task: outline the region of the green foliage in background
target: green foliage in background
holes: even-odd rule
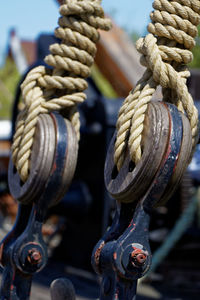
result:
[[[135,44],[136,42],[140,37],[140,35],[136,32],[138,31],[132,31],[130,35],[130,37]]]
[[[193,60],[190,64],[189,67],[192,68],[200,68],[200,26],[198,26],[198,35],[196,39],[196,45],[193,49],[192,51],[193,53]]]
[[[20,78],[20,76],[18,72],[15,64],[11,58],[7,58],[4,65],[1,67],[0,72],[0,119],[9,119],[11,118],[11,114],[12,106],[14,98],[15,91]]]
[[[99,89],[100,91],[105,97],[110,98],[117,98],[117,94],[109,82],[103,75],[95,64],[94,64],[92,68],[92,70],[91,74],[93,79],[94,79],[95,83]]]

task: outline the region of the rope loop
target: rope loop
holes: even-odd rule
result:
[[[193,150],[197,142],[198,126],[198,112],[188,91],[186,81],[190,74],[186,66],[193,58],[191,51],[195,44],[194,39],[198,32],[196,27],[200,22],[200,0],[176,0],[172,1],[168,0],[154,0],[153,6],[154,10],[150,15],[151,22],[148,26],[149,34],[145,37],[138,40],[136,44],[137,49],[142,55],[140,61],[142,65],[146,67],[146,70],[134,89],[125,100],[120,110],[117,123],[117,139],[116,137],[114,160],[119,171],[123,163],[127,149],[129,149],[131,158],[136,165],[140,159],[142,154],[141,144],[142,140],[143,125],[148,104],[151,100],[157,86],[161,85],[163,93],[163,101],[173,102],[179,110],[186,114],[190,122],[192,134]]]
[[[29,172],[29,163],[38,116],[43,113],[48,113],[52,111],[64,111],[65,116],[72,122],[79,140],[80,134],[79,132],[80,126],[79,114],[77,110],[77,105],[85,100],[86,97],[84,91],[87,87],[87,83],[85,79],[90,75],[90,69],[93,63],[96,52],[96,43],[100,37],[98,29],[107,30],[111,29],[111,21],[105,18],[103,9],[102,9],[100,0],[65,0],[63,5],[59,8],[61,16],[58,21],[59,27],[55,29],[55,36],[61,40],[60,44],[56,43],[50,46],[50,54],[45,57],[45,61],[52,69],[42,66],[36,67],[30,71],[21,86],[24,109],[19,113],[16,126],[16,130],[12,147],[12,159],[23,182],[27,180]]]

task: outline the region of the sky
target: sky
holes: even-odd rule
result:
[[[58,15],[59,17],[58,6],[55,0],[10,0],[12,1],[1,0],[0,19],[0,63],[1,65],[6,53],[9,32],[11,28],[15,28],[19,37],[19,38],[32,40],[37,38],[40,32],[53,32],[53,31],[57,25]],[[138,1],[130,0],[102,0],[102,5],[106,13],[110,14],[118,25],[126,29],[130,32],[133,31],[137,31],[140,35],[144,35],[149,18],[149,14],[152,9],[152,4],[153,0],[142,0]]]

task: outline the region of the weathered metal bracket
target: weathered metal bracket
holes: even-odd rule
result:
[[[185,144],[186,140],[190,141],[191,135],[185,135],[189,127],[187,120],[178,111],[175,106],[168,104],[159,103],[153,104],[154,108],[167,110],[168,116],[168,133],[165,129],[162,134],[167,135],[166,144],[163,145],[165,150],[162,155],[155,174],[151,180],[151,182],[147,188],[143,190],[143,196],[140,192],[140,197],[135,197],[134,192],[134,174],[129,176],[130,180],[126,182],[123,192],[121,188],[117,187],[117,183],[111,182],[119,180],[124,183],[122,178],[117,178],[120,174],[113,176],[112,167],[111,169],[107,160],[106,166],[109,170],[108,174],[105,172],[108,191],[112,191],[112,195],[116,192],[117,204],[116,213],[112,225],[101,240],[99,241],[94,249],[92,257],[92,264],[96,272],[102,276],[102,281],[100,295],[100,300],[129,300],[136,299],[136,294],[137,280],[148,272],[151,262],[151,252],[149,242],[149,225],[151,212],[154,206],[158,204],[163,199],[167,200],[165,196],[166,190],[169,196],[172,194],[167,191],[170,189],[174,192],[174,185],[177,185],[184,171],[184,167],[180,169],[180,165],[187,165],[186,161],[179,161],[183,151],[183,144]],[[111,142],[108,158],[113,153],[113,142]],[[185,154],[187,162],[190,155],[190,150]],[[132,199],[130,199],[131,195],[127,187],[132,190]],[[108,180],[109,175],[112,178]],[[144,175],[144,184],[146,179]]]
[[[144,145],[144,152],[148,156],[143,160],[146,170],[141,173],[138,166],[134,167],[129,158],[126,159],[122,173],[117,173],[114,165],[109,164],[110,155],[113,151],[114,137],[111,143],[107,158],[105,171],[106,185],[110,194],[116,198],[117,207],[113,224],[96,246],[92,256],[92,263],[96,272],[102,276],[102,280],[100,296],[100,300],[128,300],[136,298],[137,279],[147,273],[151,263],[151,253],[148,236],[150,217],[153,207],[166,200],[174,190],[180,180],[190,158],[191,152],[190,146],[185,150],[186,145],[191,145],[190,125],[186,117],[179,112],[175,106],[158,102],[150,105],[149,117],[146,135],[153,146],[154,151],[148,155],[148,144]],[[55,189],[55,184],[61,188],[60,196],[63,192],[63,174],[66,175],[67,164],[63,167],[67,150],[63,137],[63,127],[58,124],[64,124],[62,118],[57,114],[53,117],[57,127],[62,129],[56,139],[57,144],[50,174],[42,192],[30,203],[27,196],[28,188],[21,197],[21,202],[15,226],[11,232],[5,237],[0,246],[0,259],[4,268],[0,294],[0,299],[23,300],[29,300],[32,278],[33,274],[39,271],[45,266],[47,259],[47,249],[42,237],[42,226],[49,205],[56,203],[58,199]],[[54,296],[69,293],[74,300],[74,293],[68,284],[64,284],[62,294],[60,288],[63,282],[58,282],[58,288],[54,288]],[[137,189],[139,181],[134,179],[136,174],[140,178],[139,183],[144,184],[145,188]],[[145,175],[149,169],[151,176],[146,179]],[[165,117],[163,121],[159,121],[160,116]],[[154,125],[150,125],[152,117]],[[123,180],[123,176],[127,177]]]
[[[56,132],[55,145],[53,151],[53,158],[50,166],[47,166],[49,172],[46,180],[42,179],[43,184],[40,183],[39,188],[31,201],[27,195],[33,196],[30,192],[35,180],[29,182],[30,186],[24,184],[24,188],[20,180],[14,181],[17,176],[11,161],[9,169],[10,188],[12,193],[19,195],[20,204],[18,214],[15,225],[11,232],[4,238],[0,245],[0,257],[1,263],[4,269],[3,272],[0,293],[0,299],[21,300],[29,300],[33,274],[40,271],[46,265],[47,259],[47,247],[43,239],[42,232],[42,228],[49,206],[55,205],[59,201],[66,190],[72,178],[76,163],[77,146],[73,147],[77,143],[76,136],[70,126],[63,117],[56,113],[50,115],[52,133]],[[37,152],[35,156],[37,160]],[[35,174],[32,175],[34,179]],[[20,190],[20,183],[22,186]],[[39,135],[43,138],[42,134]]]

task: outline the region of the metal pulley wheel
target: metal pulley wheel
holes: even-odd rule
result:
[[[55,205],[66,192],[73,177],[76,166],[78,148],[78,144],[75,132],[70,122],[55,112],[51,114],[43,114],[39,116],[33,145],[31,155],[29,177],[25,183],[22,182],[18,173],[10,158],[8,173],[9,186],[12,196],[23,204],[28,204],[34,202],[36,202],[46,188],[47,182],[51,181],[51,184],[55,184],[54,189],[56,192],[54,199],[50,201],[49,206]]]
[[[145,120],[144,132],[142,144],[142,157],[138,164],[134,167],[127,149],[126,157],[122,167],[117,173],[113,158],[114,156],[114,147],[115,137],[112,139],[106,160],[105,171],[105,181],[108,192],[117,200],[117,207],[112,224],[94,248],[92,258],[92,263],[95,271],[103,277],[102,280],[100,299],[135,299],[136,292],[137,280],[147,273],[151,264],[151,250],[149,242],[149,229],[151,212],[153,208],[167,200],[175,190],[186,168],[191,156],[191,131],[189,121],[174,105],[161,102],[153,102],[148,105],[148,111]]]
[[[111,141],[108,152],[105,165],[105,181],[106,187],[110,195],[121,202],[128,203],[139,200],[146,195],[160,167],[167,157],[169,162],[165,168],[170,167],[170,161],[174,162],[172,175],[167,188],[163,191],[163,195],[156,204],[166,201],[174,191],[180,181],[189,161],[191,154],[191,133],[189,121],[174,105],[161,102],[151,102],[148,106],[147,114],[145,118],[143,139],[142,140],[142,157],[138,164],[134,166],[131,160],[129,151],[127,151],[126,157],[123,165],[118,173],[114,161],[114,146],[116,133]],[[174,146],[178,149],[178,153],[175,151],[171,151]],[[171,158],[167,156],[171,154]],[[175,145],[180,142],[180,145]]]
[[[192,137],[190,124],[188,119],[184,114],[180,113],[182,120],[182,139],[181,148],[177,158],[175,167],[174,168],[172,176],[169,182],[161,199],[158,204],[163,206],[174,193],[180,184],[183,177],[190,162],[192,153]],[[180,135],[179,128],[173,128],[172,130],[176,131],[178,135],[179,133]],[[171,113],[172,106],[167,107],[169,108],[169,109]]]
[[[10,159],[9,168],[9,182],[10,190],[14,198],[18,199],[21,203],[19,207],[15,225],[2,242],[0,246],[2,251],[0,259],[4,268],[0,290],[0,299],[29,299],[32,278],[33,274],[40,271],[45,267],[47,260],[47,246],[43,238],[42,227],[47,215],[48,207],[56,204],[64,196],[71,181],[75,170],[77,157],[78,144],[75,132],[70,122],[57,113],[53,113],[49,115],[40,115],[36,130],[31,156],[29,179],[24,183],[20,180],[20,176],[16,171]]]

